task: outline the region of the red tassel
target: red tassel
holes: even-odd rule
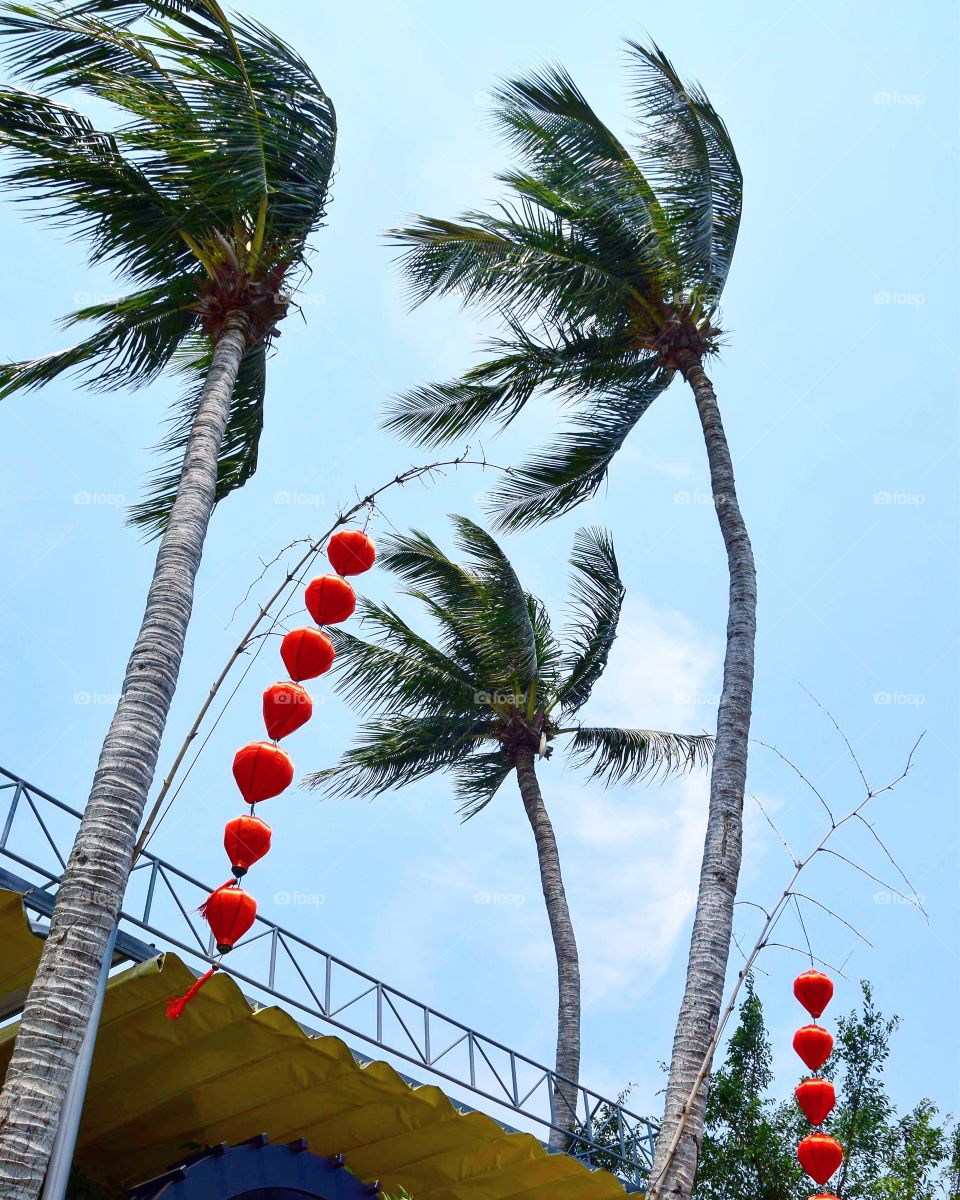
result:
[[[182,997],[169,997],[167,1002],[166,1015],[167,1020],[174,1020],[180,1017],[186,1005],[215,973],[220,968],[218,963],[209,969],[205,974],[198,978]]]

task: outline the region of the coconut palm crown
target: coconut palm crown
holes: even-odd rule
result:
[[[169,461],[155,473],[146,499],[134,508],[133,520],[153,534],[163,530],[212,352],[229,314],[243,311],[249,317],[249,332],[219,460],[216,500],[245,483],[255,471],[263,417],[267,353],[305,264],[306,240],[324,217],[334,158],[336,122],[333,106],[308,65],[285,41],[249,18],[228,18],[215,0],[80,0],[59,5],[4,4],[0,10],[0,55],[20,85],[0,89],[0,184],[88,244],[90,263],[109,264],[128,288],[127,294],[69,312],[62,324],[83,327],[81,341],[42,358],[0,365],[0,398],[20,389],[40,387],[70,370],[97,390],[135,389],[172,367],[183,378],[186,390],[160,448]],[[100,128],[72,104],[86,101],[113,107],[112,128]]]
[[[333,795],[372,795],[449,769],[465,820],[486,807],[513,769],[522,750],[550,758],[555,740],[562,737],[571,761],[607,784],[669,775],[707,764],[712,746],[710,736],[580,725],[576,719],[605,668],[616,635],[624,593],[612,542],[604,530],[584,528],[577,532],[570,561],[573,569],[571,617],[562,646],[542,602],[524,589],[507,557],[493,538],[468,518],[453,517],[456,539],[467,563],[458,565],[423,532],[386,539],[379,562],[407,583],[404,593],[424,607],[440,634],[419,635],[393,608],[362,599],[358,608],[362,624],[372,629],[376,640],[365,641],[340,628],[331,630],[336,650],[337,689],[353,704],[377,718],[361,727],[358,742],[336,765],[306,776],[307,785]]]
[[[660,49],[627,43],[631,101],[639,135],[632,151],[604,124],[563,67],[550,66],[497,88],[493,118],[519,156],[520,165],[499,175],[508,197],[491,212],[468,212],[459,222],[423,217],[388,234],[402,249],[401,261],[414,303],[447,292],[484,308],[500,319],[501,335],[487,342],[488,359],[453,381],[414,388],[393,404],[386,425],[421,444],[435,444],[464,435],[484,424],[507,425],[537,393],[552,393],[573,408],[569,430],[531,457],[490,496],[500,528],[522,527],[549,519],[594,494],[636,422],[674,377],[716,350],[720,336],[718,306],[733,257],[741,214],[742,176],[732,142],[721,119],[700,87],[685,85]]]

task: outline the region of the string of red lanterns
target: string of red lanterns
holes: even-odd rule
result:
[[[166,1010],[167,1019],[178,1019],[188,1002],[220,968],[222,958],[253,925],[257,909],[255,898],[241,887],[241,879],[270,849],[272,828],[255,813],[257,804],[280,795],[294,780],[294,765],[288,754],[277,743],[304,725],[312,716],[312,699],[301,682],[323,675],[333,664],[335,654],[332,640],[321,628],[305,627],[288,632],[281,641],[280,654],[289,679],[269,685],[263,693],[263,718],[269,740],[249,743],[238,750],[233,761],[233,777],[250,812],[226,822],[223,842],[234,878],[214,890],[198,910],[213,932],[218,958],[182,997],[169,997]],[[345,622],[355,611],[356,595],[346,577],[371,569],[376,557],[374,542],[361,530],[342,530],[332,535],[327,546],[327,557],[335,573],[314,578],[305,591],[305,606],[318,627]]]
[[[797,1157],[804,1171],[821,1187],[825,1186],[843,1163],[843,1148],[838,1140],[819,1129],[837,1103],[833,1082],[815,1075],[801,1081],[795,1090],[798,1105],[815,1132],[802,1140],[797,1147]],[[833,1049],[833,1039],[829,1031],[816,1023],[832,999],[834,988],[832,981],[822,972],[812,969],[800,975],[794,982],[794,995],[810,1014],[814,1023],[799,1028],[793,1038],[794,1049],[811,1072],[819,1071],[827,1061]],[[832,1193],[824,1193],[810,1200],[838,1200]]]

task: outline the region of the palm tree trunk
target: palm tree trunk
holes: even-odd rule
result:
[[[694,393],[708,455],[714,501],[727,555],[730,582],[726,648],[711,779],[707,827],[685,989],[675,1034],[662,1128],[658,1138],[649,1194],[651,1200],[690,1200],[702,1140],[707,1091],[706,1073],[722,1005],[742,851],[742,818],[753,688],[756,621],[756,577],[752,548],[737,500],[732,464],[714,390],[697,357],[689,353],[682,370]]]
[[[249,334],[248,316],[237,312],[229,320],[215,349],[185,455],[177,495],[159,548],[143,619],[125,674],[120,700],[105,740],[85,811],[59,890],[49,932],[25,1005],[0,1101],[0,1194],[4,1200],[34,1200],[41,1188],[64,1099],[93,1002],[108,938],[120,911],[131,867],[134,843],[155,770],[161,738],[176,685],[193,601],[194,583],[214,502],[218,460],[236,379]]]
[[[535,836],[542,887],[557,959],[559,993],[557,1046],[555,1071],[558,1076],[553,1093],[554,1124],[560,1127],[550,1131],[549,1145],[555,1149],[565,1149],[568,1142],[567,1132],[577,1125],[577,1103],[580,1062],[580,1026],[581,1014],[579,962],[576,941],[562,880],[559,854],[553,829],[545,807],[535,769],[533,749],[523,747],[517,752],[516,771],[523,804]]]

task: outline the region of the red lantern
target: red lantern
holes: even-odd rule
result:
[[[234,880],[214,890],[198,910],[210,926],[220,953],[227,953],[241,937],[251,928],[256,916],[256,901],[250,894],[242,890]]]
[[[841,1144],[834,1138],[818,1132],[802,1140],[798,1147],[797,1156],[805,1172],[818,1184],[822,1186],[835,1174],[843,1160],[843,1150]]]
[[[244,815],[230,821],[225,825],[224,846],[233,869],[233,874],[239,879],[249,868],[269,851],[271,842],[271,828],[263,821],[254,815]]]
[[[794,1036],[793,1047],[801,1059],[811,1071],[815,1071],[822,1067],[829,1057],[833,1047],[833,1039],[830,1033],[822,1027],[817,1025],[808,1025],[799,1029]]]
[[[278,740],[297,730],[310,719],[312,712],[312,701],[307,691],[298,684],[289,682],[278,682],[267,688],[263,694],[263,716],[268,735],[271,739]]]
[[[319,676],[329,670],[335,657],[334,647],[329,637],[320,630],[312,628],[301,628],[287,633],[281,642],[280,651],[282,659],[292,679],[298,682]]]
[[[821,1016],[829,1003],[834,993],[834,986],[831,980],[826,975],[819,971],[812,969],[798,976],[794,983],[794,993],[797,999],[815,1020]]]
[[[312,580],[305,591],[305,603],[310,614],[318,625],[336,624],[345,621],[353,614],[356,604],[355,592],[349,582],[336,575],[324,575]]]
[[[369,570],[375,561],[376,553],[373,541],[363,532],[356,530],[340,530],[330,538],[327,548],[327,556],[335,571],[341,576],[358,574]]]
[[[836,1101],[835,1087],[829,1080],[811,1078],[802,1081],[796,1088],[796,1098],[801,1109],[811,1125],[820,1126],[834,1108]]]
[[[294,765],[285,751],[269,742],[257,742],[246,745],[236,752],[233,764],[233,774],[245,801],[251,805],[278,795],[290,785],[294,776]]]

